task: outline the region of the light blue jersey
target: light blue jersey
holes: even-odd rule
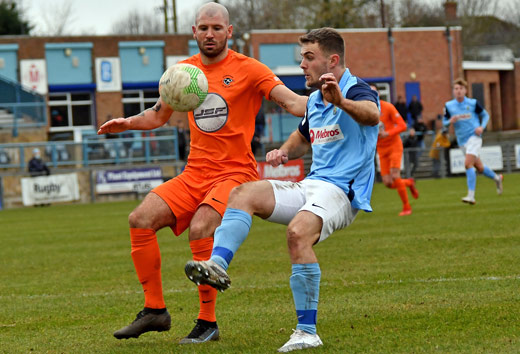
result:
[[[374,163],[375,152],[378,136],[378,126],[365,126],[358,123],[343,110],[329,103],[325,107],[321,91],[317,90],[310,95],[307,105],[307,111],[299,126],[299,130],[312,145],[312,164],[310,172],[306,178],[321,180],[331,183],[343,189],[348,196],[354,208],[372,211],[370,200],[375,176]],[[354,76],[352,76],[347,68],[339,83],[343,96],[354,101],[369,100],[379,105],[377,95],[365,82]]]
[[[459,103],[456,99],[446,102],[443,123],[445,126],[449,126],[449,121],[452,117],[456,117],[460,118],[454,123],[455,134],[457,138],[457,142],[460,147],[464,146],[471,136],[475,135],[475,129],[480,126],[485,129],[489,120],[489,115],[485,109],[480,106],[476,99],[464,97],[463,101]]]

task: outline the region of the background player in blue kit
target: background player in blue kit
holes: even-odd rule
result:
[[[312,245],[324,240],[334,231],[346,227],[352,223],[359,209],[371,211],[370,201],[374,178],[374,159],[378,133],[379,114],[377,94],[365,82],[350,74],[344,63],[344,42],[339,33],[331,28],[322,28],[311,31],[300,38],[302,61],[300,65],[304,72],[307,86],[319,89],[310,95],[307,105],[307,111],[298,128],[279,149],[270,151],[265,158],[271,165],[276,166],[303,155],[311,146],[313,161],[310,172],[304,180],[298,183],[282,181],[260,181],[244,184],[232,190],[222,224],[216,231],[212,256],[209,261],[189,261],[185,268],[187,276],[196,283],[207,284],[221,290],[228,289],[230,282],[226,270],[236,251],[246,238],[250,228],[253,214],[274,222],[287,224],[287,240],[292,266],[290,282],[299,323],[289,341],[278,350],[284,352],[323,345],[316,332],[317,310],[321,271]]]
[[[467,180],[468,192],[467,196],[463,197],[462,201],[469,204],[475,204],[476,174],[475,168],[481,173],[495,181],[498,195],[502,194],[503,188],[502,180],[503,176],[497,174],[487,166],[483,164],[479,157],[482,144],[482,134],[489,120],[489,115],[485,109],[481,107],[477,100],[466,97],[467,89],[467,82],[460,78],[454,81],[454,85],[453,94],[455,98],[445,104],[445,112],[443,122],[444,126],[454,125],[454,129],[458,144],[463,149],[465,156],[465,165]]]

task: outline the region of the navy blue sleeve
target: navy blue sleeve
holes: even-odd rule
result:
[[[451,114],[447,106],[445,106],[444,109],[444,115],[445,119],[449,119],[451,118]]]
[[[478,102],[477,100],[475,107],[475,113],[478,114],[482,113],[484,110],[482,106],[478,103]]]
[[[365,100],[374,102],[378,106],[378,97],[376,92],[370,88],[368,84],[361,79],[357,78],[357,83],[348,89],[347,93],[346,98],[355,101],[361,101]]]
[[[309,123],[307,117],[308,112],[306,109],[306,112],[303,118],[299,124],[298,127],[298,129],[300,132],[306,139],[309,143],[311,141],[310,137],[309,128]]]
[[[451,114],[448,109],[447,105],[445,105],[444,110],[444,114],[442,122],[443,122],[443,126],[449,126],[450,122]]]

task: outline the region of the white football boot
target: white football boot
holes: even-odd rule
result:
[[[497,190],[497,194],[500,195],[502,194],[503,190],[503,175],[501,174],[498,175],[498,180],[495,180]]]
[[[317,334],[311,334],[306,332],[302,330],[296,329],[293,333],[290,338],[283,346],[278,349],[278,352],[289,352],[295,350],[299,350],[309,348],[317,347],[323,345],[323,344],[320,338]]]
[[[473,205],[476,204],[476,201],[474,197],[467,195],[469,196],[466,196],[462,198],[462,202]]]

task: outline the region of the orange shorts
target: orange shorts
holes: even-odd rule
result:
[[[378,151],[379,159],[381,174],[383,176],[390,174],[390,169],[392,168],[401,169],[401,163],[403,151],[403,147],[402,144],[399,144],[386,149],[379,149]]]
[[[176,218],[176,223],[172,228],[173,233],[178,236],[188,228],[194,214],[200,205],[205,204],[212,206],[222,217],[226,209],[229,193],[233,188],[243,183],[256,180],[256,178],[248,174],[232,173],[214,177],[212,178],[197,172],[197,170],[187,168],[183,173],[151,190],[167,203]]]

